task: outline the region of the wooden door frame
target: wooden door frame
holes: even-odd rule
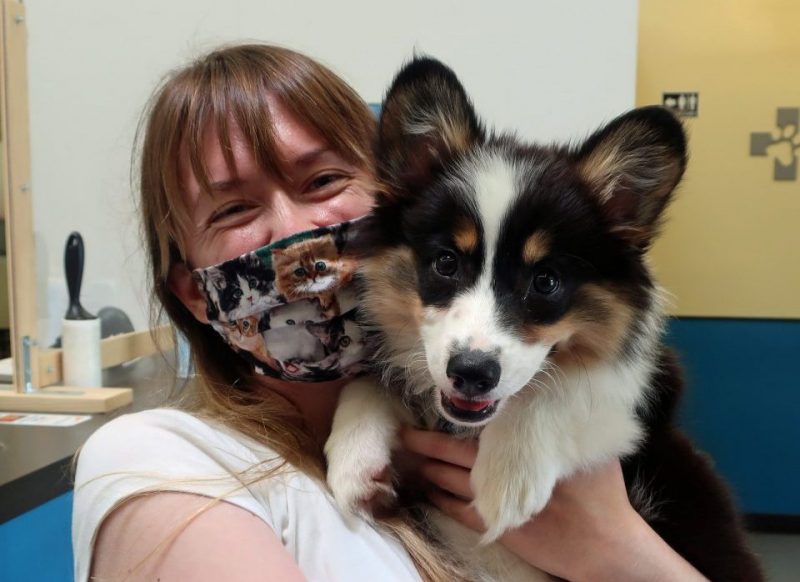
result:
[[[61,350],[41,349],[38,337],[37,297],[30,152],[27,62],[27,24],[25,7],[21,0],[0,0],[2,8],[0,23],[0,163],[2,167],[2,216],[5,220],[9,291],[11,353],[13,362],[13,386],[0,389],[0,410],[76,412],[106,412],[132,402],[132,391],[128,388],[99,388],[50,386],[62,382]],[[152,353],[159,347],[169,347],[172,336],[167,327],[114,336],[101,341],[102,363],[104,368]]]

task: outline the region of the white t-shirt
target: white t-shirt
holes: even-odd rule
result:
[[[118,417],[102,427],[87,441],[79,457],[75,484],[72,531],[75,582],[88,581],[95,538],[102,521],[117,502],[143,490],[188,492],[213,497],[223,496],[224,500],[247,510],[264,521],[277,535],[309,581],[419,581],[420,577],[407,553],[397,540],[360,520],[346,520],[336,507],[331,496],[317,482],[288,466],[277,473],[252,485],[242,486],[236,476],[258,465],[259,470],[280,463],[276,453],[239,433],[181,411],[170,409],[157,409]]]

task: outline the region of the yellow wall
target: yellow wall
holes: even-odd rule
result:
[[[653,250],[653,262],[661,282],[674,294],[675,314],[689,316],[800,318],[800,161],[796,180],[773,181],[773,158],[778,155],[788,164],[793,155],[800,159],[800,130],[796,126],[785,129],[793,142],[771,146],[767,157],[750,157],[750,133],[772,131],[777,138],[776,111],[779,107],[800,108],[800,0],[640,0],[637,104],[661,104],[662,93],[699,91],[699,116],[686,119],[691,156],[686,176],[668,216],[664,234]]]

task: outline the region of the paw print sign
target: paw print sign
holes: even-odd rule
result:
[[[777,113],[776,130],[772,132],[751,132],[750,147],[750,156],[768,156],[774,159],[774,171],[773,176],[775,181],[795,181],[798,177],[798,158],[800,158],[800,108],[778,108]]]

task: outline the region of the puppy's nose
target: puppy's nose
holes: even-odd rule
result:
[[[499,362],[494,354],[475,350],[469,350],[454,354],[449,359],[446,370],[447,377],[452,380],[454,388],[466,396],[478,396],[486,393],[493,389],[498,384],[501,373],[501,368]]]

